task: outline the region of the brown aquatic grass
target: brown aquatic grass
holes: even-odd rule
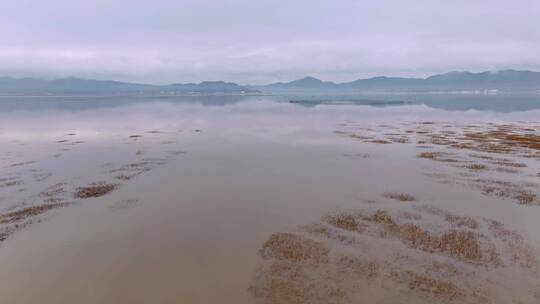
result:
[[[42,214],[50,210],[59,208],[64,207],[68,205],[67,203],[53,203],[49,204],[46,204],[28,207],[18,210],[5,213],[0,215],[0,224],[6,224],[19,222],[19,221]]]
[[[263,303],[351,303],[355,292],[371,286],[385,290],[394,295],[408,295],[422,303],[467,301],[489,303],[498,294],[493,294],[492,286],[499,286],[504,280],[495,280],[486,284],[486,279],[499,271],[498,269],[514,265],[523,268],[536,278],[538,267],[537,255],[521,235],[509,230],[503,224],[493,221],[483,222],[471,217],[456,215],[434,206],[413,207],[421,215],[432,214],[439,215],[452,226],[448,230],[448,224],[432,226],[442,221],[426,221],[433,217],[412,216],[416,223],[426,223],[428,228],[405,222],[397,221],[412,218],[400,216],[405,210],[398,210],[396,219],[387,211],[383,210],[342,213],[322,217],[323,222],[301,227],[301,232],[314,233],[315,239],[292,233],[274,234],[263,246],[261,253],[264,262],[257,270],[253,285],[248,290]],[[343,229],[346,236],[357,235],[358,241],[353,243],[345,241],[337,245],[333,241],[347,240],[338,236]],[[488,230],[470,231],[484,226],[488,223]],[[413,253],[404,247],[422,251]],[[525,280],[532,278],[521,272]]]
[[[439,152],[423,152],[417,155],[420,158],[430,159],[434,159],[438,157],[441,153]]]
[[[540,136],[535,134],[505,134],[503,140],[504,142],[509,145],[516,145],[533,149],[540,150]]]
[[[104,182],[98,182],[88,185],[90,186],[76,188],[75,197],[84,199],[89,198],[95,198],[103,196],[117,189],[118,185]]]
[[[522,190],[515,194],[513,197],[519,204],[524,205],[531,205],[535,203],[537,199],[537,195],[534,193],[530,191]]]
[[[456,141],[451,139],[451,136],[444,134],[430,134],[428,136],[432,144],[448,146],[449,145],[453,145],[460,144]]]
[[[537,254],[526,241],[524,237],[516,232],[509,229],[502,223],[498,221],[489,219],[483,219],[488,223],[488,227],[492,235],[496,238],[501,240],[505,243],[507,248],[511,253],[512,262],[525,269],[527,269],[535,273],[539,272],[539,262],[537,258]]]
[[[523,129],[512,125],[503,125],[489,124],[484,131],[478,126],[475,131],[467,131],[449,139],[460,141],[455,147],[477,151],[468,156],[482,160],[486,163],[475,163],[460,159],[455,153],[441,152],[423,152],[416,155],[421,158],[450,163],[464,162],[463,168],[478,172],[487,170],[511,174],[519,174],[523,172],[517,169],[529,167],[526,163],[506,157],[497,157],[486,153],[503,153],[508,154],[513,153],[517,156],[524,157],[536,157],[539,152],[535,147],[534,143],[538,142],[540,136],[533,134],[518,134]],[[465,172],[459,172],[457,177],[449,177],[439,182],[473,187],[480,190],[483,195],[499,197],[505,199],[510,199],[521,205],[540,205],[540,200],[538,199],[537,186],[533,186],[502,181],[480,179],[476,180],[470,179],[471,175]],[[444,136],[437,134],[436,138]]]
[[[354,139],[365,140],[373,139],[373,137],[369,136],[365,136],[354,134],[350,134],[349,137]]]
[[[256,298],[267,304],[280,303],[311,304],[337,304],[346,303],[347,292],[339,280],[325,280],[317,277],[319,276],[330,275],[320,264],[308,267],[304,264],[297,264],[284,260],[274,260],[268,267],[261,269],[255,278],[254,284],[247,289]]]
[[[371,279],[378,276],[381,272],[379,264],[377,262],[355,256],[349,255],[342,255],[337,258],[336,264],[356,274],[366,278]]]
[[[269,262],[265,267],[258,268],[253,283],[248,289],[251,294],[265,303],[331,304],[348,303],[348,298],[350,287],[357,279],[373,280],[380,275],[380,267],[376,261],[355,256],[342,254],[330,258],[327,251],[318,243],[299,235],[282,233],[273,235],[263,246],[261,250],[263,258]],[[271,248],[272,254],[268,255],[266,251]]]
[[[442,152],[422,152],[417,155],[418,158],[430,159],[431,160],[442,162],[459,162],[459,160],[452,158],[450,158],[451,154]]]
[[[330,250],[323,244],[295,234],[289,233],[278,233],[270,236],[270,237],[263,245],[260,254],[263,258],[267,259],[271,258],[282,259],[297,262],[305,261],[322,262],[327,262],[329,258],[329,254]]]
[[[406,284],[409,290],[428,294],[438,298],[443,298],[451,300],[454,300],[462,294],[462,290],[452,282],[436,279],[426,275],[416,273],[412,271],[404,271],[402,272],[391,272],[391,278],[397,282]]]
[[[15,167],[23,166],[35,163],[34,161],[26,161],[22,162],[16,163],[7,166],[12,168]]]
[[[455,277],[461,275],[465,275],[465,273],[461,268],[450,262],[445,262],[433,261],[432,263],[425,266],[424,268],[430,273],[436,274],[445,278]]]
[[[515,152],[517,149],[522,148],[534,150],[540,150],[540,136],[532,133],[524,134],[516,133],[515,126],[510,126],[498,125],[494,129],[481,132],[468,132],[463,135],[463,138],[469,142],[467,148],[474,150],[495,153],[508,153]]]
[[[454,214],[442,209],[435,206],[429,205],[425,205],[423,206],[415,207],[415,209],[431,214],[436,215],[442,218],[449,223],[454,227],[463,228],[463,227],[475,230],[479,228],[480,224],[477,220],[469,216],[465,216]]]
[[[165,163],[167,161],[162,158],[144,158],[137,162],[129,163],[122,166],[118,168],[111,170],[110,169],[110,173],[114,174],[113,178],[120,180],[127,181],[132,179],[146,172],[150,171],[156,167]]]
[[[483,195],[490,196],[496,196],[502,198],[509,198],[522,205],[536,205],[540,204],[538,197],[536,193],[532,191],[527,189],[526,187],[536,188],[538,186],[535,184],[518,184],[507,181],[492,179],[477,179],[470,181],[470,185],[481,190]]]
[[[373,140],[369,141],[370,143],[381,144],[391,144],[391,142],[386,140],[378,139]]]
[[[51,197],[55,197],[64,194],[65,192],[64,186],[66,186],[66,184],[64,183],[58,183],[49,187],[40,193],[41,196]]]
[[[391,142],[398,143],[407,143],[409,142],[409,138],[407,137],[401,136],[403,137],[395,137],[391,136],[393,137],[388,137],[388,138]]]
[[[524,163],[515,162],[510,160],[497,160],[499,161],[490,162],[495,165],[508,167],[519,168],[524,168],[528,166]]]
[[[483,170],[487,169],[487,166],[482,164],[471,163],[473,164],[469,164],[465,166],[468,169],[477,171],[478,170]]]
[[[380,225],[381,231],[384,235],[397,238],[403,242],[409,247],[423,251],[444,253],[469,263],[480,264],[497,264],[497,255],[493,245],[487,243],[484,249],[480,243],[481,235],[471,231],[456,229],[452,229],[440,235],[431,234],[430,232],[410,223],[404,224],[398,224],[393,219],[386,211],[379,210],[368,216],[361,217],[366,221],[372,222]]]
[[[471,217],[465,216],[460,216],[448,213],[445,217],[446,221],[460,228],[464,227],[472,229],[478,229],[479,225],[478,221]]]
[[[498,167],[494,168],[495,171],[505,173],[513,174],[517,174],[521,173],[521,171],[517,169],[506,167]]]
[[[17,224],[1,227],[0,228],[0,242],[6,241],[6,240],[18,230],[19,230],[27,226],[27,223],[17,223]]]
[[[524,157],[532,156],[537,158],[533,151],[540,151],[540,136],[529,128],[524,129],[513,125],[504,125],[488,124],[484,127],[478,126],[473,128],[466,126],[462,128],[463,133],[458,133],[454,131],[441,131],[437,133],[426,130],[416,133],[425,136],[421,139],[427,139],[434,144],[448,146],[458,149],[466,149],[481,152],[507,154],[519,152],[524,152]]]
[[[346,244],[352,244],[356,242],[355,238],[353,236],[341,234],[335,229],[329,227],[321,223],[315,223],[307,225],[301,227],[301,230],[307,233],[323,237],[330,240],[334,240]]]
[[[478,154],[469,154],[470,157],[486,160],[494,160],[495,158],[493,156]]]
[[[416,201],[416,198],[412,195],[406,193],[396,192],[388,192],[384,194],[383,193],[383,197],[387,198],[404,202],[409,202]]]
[[[0,180],[0,188],[9,187],[19,186],[24,184],[25,183],[21,180],[16,179],[12,178],[14,179],[8,179]]]
[[[482,190],[482,194],[489,196],[508,197],[510,196],[511,190],[507,189],[509,188],[504,188],[492,186],[482,186],[480,187]]]
[[[366,225],[358,221],[353,215],[346,213],[342,213],[340,214],[324,216],[323,221],[337,228],[344,229],[344,230],[360,232],[364,230]]]
[[[398,217],[402,219],[409,220],[421,220],[422,218],[423,217],[419,214],[406,211],[400,211]]]

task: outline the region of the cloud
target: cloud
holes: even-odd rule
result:
[[[291,3],[262,0],[186,1],[90,0],[84,1],[53,0],[49,1],[22,0],[8,2],[0,13],[0,36],[4,37],[0,49],[0,74],[19,76],[36,76],[57,77],[70,75],[157,83],[211,79],[222,79],[246,83],[261,83],[295,78],[309,74],[327,79],[340,81],[383,74],[402,76],[421,76],[449,70],[479,70],[503,68],[538,68],[540,47],[540,2],[529,0],[503,1],[492,0],[464,1],[421,0],[399,1],[394,0],[376,1],[295,1]]]

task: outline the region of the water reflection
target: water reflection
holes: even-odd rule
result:
[[[538,194],[538,167],[533,144],[502,155],[486,151],[482,141],[465,141],[465,133],[491,134],[492,130],[521,134],[538,134],[540,110],[505,112],[472,110],[457,112],[416,104],[382,107],[322,104],[310,108],[288,102],[292,97],[213,97],[202,98],[49,99],[3,102],[0,118],[0,199],[2,239],[0,243],[0,301],[8,303],[116,303],[179,302],[197,303],[273,301],[281,303],[348,302],[361,299],[390,303],[402,298],[418,304],[450,300],[437,297],[436,292],[463,302],[472,301],[456,273],[473,273],[466,281],[482,290],[481,296],[504,303],[517,299],[531,304],[536,292],[534,272],[519,263],[534,267],[540,240],[537,234],[540,211],[533,198],[527,205],[521,204],[528,194]],[[518,243],[496,239],[490,227],[499,221],[507,231],[518,231]],[[437,248],[438,235],[463,237],[469,246],[462,255],[453,242]],[[343,265],[369,266],[372,261],[377,272],[348,273],[350,280],[339,276]],[[478,234],[479,252],[488,254],[494,245],[498,260],[469,253],[475,244],[467,231]],[[458,269],[449,277],[432,277],[434,261],[444,269]],[[412,222],[418,228],[416,238],[428,247],[410,245]],[[511,262],[512,250],[505,247],[508,242],[518,251],[518,263]],[[408,289],[408,281],[425,282],[415,290]],[[293,288],[285,290],[269,283],[278,281]],[[307,252],[288,252],[289,245]],[[309,285],[320,287],[316,293],[310,293]],[[292,268],[305,275],[290,276]],[[459,234],[450,234],[449,229],[459,229]],[[491,280],[489,286],[477,282]]]
[[[465,111],[470,110],[504,112],[526,111],[540,109],[540,94],[500,94],[496,95],[476,94],[435,94],[431,93],[419,94],[403,94],[399,93],[391,94],[379,93],[381,94],[311,94],[252,96],[232,95],[226,96],[136,96],[74,96],[70,97],[54,96],[25,96],[14,97],[0,96],[0,112],[21,110],[30,111],[40,111],[48,109],[54,109],[75,111],[102,108],[110,108],[143,103],[155,103],[164,102],[176,104],[200,104],[210,106],[220,106],[246,102],[270,101],[287,102],[308,106],[314,106],[322,104],[342,104],[381,106],[422,105],[434,108],[452,111]]]

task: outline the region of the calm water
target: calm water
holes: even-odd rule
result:
[[[146,104],[163,102],[172,103],[194,103],[212,106],[220,106],[249,101],[260,101],[293,102],[307,106],[312,106],[323,103],[347,103],[361,105],[383,106],[402,105],[424,105],[434,108],[455,111],[477,110],[482,111],[509,112],[524,111],[540,109],[540,94],[503,94],[495,95],[473,94],[406,94],[402,93],[390,94],[382,93],[378,94],[351,94],[341,95],[337,94],[319,95],[306,94],[296,95],[250,96],[159,96],[152,97],[134,96],[67,97],[41,96],[14,97],[0,96],[0,111],[15,111],[19,110],[38,111],[45,109],[80,110],[102,108],[119,107],[132,104],[142,103]]]
[[[0,98],[0,165],[3,178],[19,181],[14,185],[0,188],[0,210],[6,212],[40,204],[45,198],[43,192],[57,185],[62,185],[55,197],[74,204],[32,218],[30,224],[0,243],[0,303],[252,303],[265,300],[255,296],[249,290],[254,284],[261,258],[257,251],[273,233],[292,231],[329,213],[354,210],[390,191],[406,192],[416,196],[416,205],[436,206],[455,213],[498,220],[523,233],[534,252],[540,250],[540,207],[519,205],[502,198],[482,195],[477,189],[439,182],[426,173],[462,174],[459,168],[417,158],[418,148],[413,144],[380,145],[361,142],[335,133],[349,124],[381,134],[390,132],[381,127],[389,125],[400,128],[427,120],[448,125],[514,123],[537,126],[540,115],[540,97],[481,96],[470,101],[463,96],[370,96],[329,98],[297,96],[281,97],[215,97],[183,98]],[[98,198],[78,199],[73,196],[76,189],[94,182],[108,182],[118,185],[117,190]],[[520,175],[503,175],[512,182],[533,183],[530,188],[536,191],[540,167],[536,159],[527,159]],[[522,293],[524,303],[534,303],[538,276],[522,276],[523,286],[506,286],[512,295]],[[404,101],[398,106],[339,105],[324,104],[327,100],[350,100],[360,104],[366,101]],[[385,298],[382,293],[354,298],[394,304],[397,299],[407,302],[400,294],[390,294]],[[115,172],[138,173],[129,179],[115,179]],[[498,273],[510,277],[521,272],[501,269]],[[289,100],[310,100],[307,104],[288,103]],[[426,303],[434,300],[426,295]]]

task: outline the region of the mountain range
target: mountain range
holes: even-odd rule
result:
[[[287,83],[275,83],[267,86],[257,87],[262,90],[269,89],[273,91],[300,91],[304,90],[309,91],[327,90],[348,91],[444,91],[467,90],[496,90],[511,91],[515,90],[524,91],[530,90],[535,91],[540,90],[540,72],[508,70],[503,71],[474,73],[470,72],[452,72],[434,75],[426,78],[412,78],[390,77],[382,76],[342,83],[326,82],[320,80],[312,77],[307,77]]]
[[[0,94],[4,95],[9,94],[120,94],[125,93],[136,94],[216,94],[220,93],[235,94],[279,93],[292,92],[339,92],[404,91],[413,92],[436,91],[477,90],[526,91],[540,92],[540,72],[509,70],[504,71],[475,73],[469,72],[452,72],[434,75],[426,78],[376,77],[340,83],[325,81],[312,77],[307,77],[289,82],[282,82],[259,86],[247,85],[239,85],[234,83],[221,81],[207,81],[199,83],[180,83],[164,85],[155,85],[123,82],[107,80],[97,80],[77,78],[66,78],[51,80],[32,78],[20,78],[0,77]]]
[[[259,93],[258,90],[241,86],[231,82],[215,81],[207,81],[196,84],[194,83],[187,83],[183,84],[179,83],[164,85],[155,85],[123,82],[108,80],[99,80],[76,78],[72,77],[59,79],[49,80],[33,78],[20,78],[0,77],[0,94],[102,94],[136,94],[140,93],[153,94],[185,94],[234,93],[238,94],[245,93]]]

